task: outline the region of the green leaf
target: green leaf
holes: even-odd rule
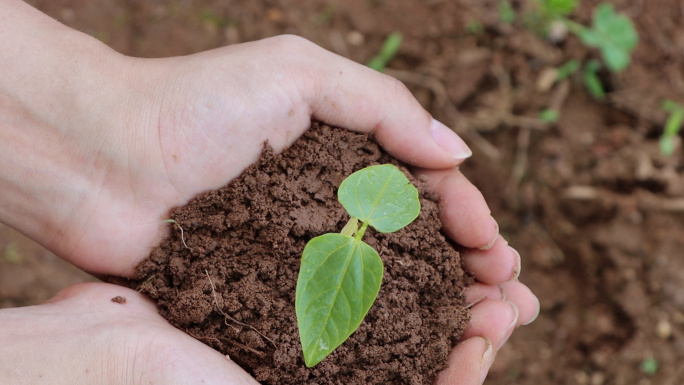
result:
[[[584,44],[590,47],[599,47],[604,39],[598,32],[588,28],[580,29],[579,36],[580,40],[581,39]]]
[[[640,369],[646,374],[649,376],[654,376],[657,372],[659,367],[659,363],[656,359],[652,357],[648,357],[643,360],[640,365]]]
[[[543,5],[547,13],[551,15],[558,16],[563,16],[567,15],[571,13],[576,9],[579,4],[577,0],[544,0]]]
[[[580,69],[581,63],[577,60],[570,60],[563,65],[557,69],[557,74],[556,81],[560,82],[560,81],[564,80],[569,77]]]
[[[597,73],[601,68],[601,63],[597,60],[593,59],[588,61],[583,72],[583,81],[588,92],[597,100],[601,101],[605,99],[606,95],[604,88],[597,74]]]
[[[557,110],[549,108],[544,110],[540,112],[538,118],[542,121],[548,123],[553,123],[557,122],[560,116],[559,112]]]
[[[376,251],[364,242],[343,234],[325,234],[311,240],[305,247],[296,290],[296,313],[305,362],[308,368],[316,365],[341,344],[357,329],[378,295],[383,275],[383,264]]]
[[[352,174],[342,182],[338,191],[338,199],[350,215],[371,226],[381,233],[389,233],[394,232],[406,226],[418,217],[420,210],[420,203],[417,190],[397,167],[389,164],[365,168]]]
[[[398,32],[395,32],[388,36],[383,45],[379,54],[370,60],[367,64],[367,66],[376,70],[380,72],[383,72],[386,66],[394,57],[398,51],[402,43],[402,34]]]
[[[629,66],[630,60],[630,53],[614,45],[606,45],[601,48],[602,56],[609,70],[613,72],[617,72],[621,71],[625,69]]]
[[[638,34],[631,20],[625,16],[616,14],[612,4],[606,3],[602,3],[596,7],[593,17],[593,29],[583,28],[578,31],[578,35],[584,44],[588,46],[600,48],[604,60],[609,70],[613,72],[619,72],[627,68],[630,62],[631,53],[637,46],[639,39]]]

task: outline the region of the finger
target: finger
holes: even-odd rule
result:
[[[517,325],[518,319],[518,308],[513,302],[497,300],[487,300],[479,303],[471,309],[471,319],[463,334],[462,339],[468,339],[475,336],[486,337],[490,339],[494,347],[497,352],[508,339]]]
[[[465,247],[487,249],[492,248],[498,236],[498,225],[490,214],[491,212],[479,190],[456,168],[447,170],[432,170],[420,168],[413,169],[414,176],[425,175],[428,179],[427,183],[431,190],[440,195],[440,213],[441,221],[448,236],[455,241]]]
[[[468,287],[464,294],[466,302],[470,304],[479,303],[486,300],[509,301],[515,304],[518,309],[518,316],[517,325],[527,325],[531,323],[538,317],[540,310],[539,300],[526,285],[516,281],[512,281],[494,285],[490,285],[481,283],[477,283]]]
[[[329,124],[374,135],[383,148],[398,158],[412,165],[429,168],[452,168],[473,154],[461,138],[446,126],[433,119],[429,113],[421,106],[404,84],[394,78],[327,51],[307,41],[291,37],[280,37],[281,41],[287,39],[306,52],[308,66],[306,75],[313,78],[314,83],[305,83],[306,89],[301,90],[311,109],[313,118]]]
[[[516,304],[519,310],[518,325],[528,325],[535,321],[539,315],[540,311],[540,304],[539,300],[526,285],[519,282],[512,281],[501,283],[500,285],[506,294],[506,299]]]
[[[496,284],[513,280],[517,280],[521,270],[521,261],[519,253],[508,245],[506,241],[499,235],[492,248],[486,250],[470,249],[465,252],[463,263],[466,270],[473,273],[476,279],[481,282],[491,284]]]
[[[489,370],[494,360],[495,354],[490,340],[485,337],[473,337],[458,344],[449,355],[448,359],[449,367],[438,374],[434,385],[481,385],[484,381]]]

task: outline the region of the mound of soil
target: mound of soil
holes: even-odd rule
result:
[[[151,253],[151,257],[139,266],[140,290],[156,300],[162,315],[174,325],[230,357],[264,384],[426,384],[432,384],[435,374],[446,366],[447,355],[465,327],[469,317],[460,294],[472,280],[461,268],[461,256],[443,235],[438,215],[438,197],[428,191],[424,180],[416,180],[400,162],[387,154],[367,136],[313,123],[313,127],[290,148],[277,155],[266,145],[260,161],[227,186],[198,196],[186,206],[173,210],[172,217],[183,227],[186,246],[178,230]],[[419,218],[407,227],[393,234],[380,234],[369,228],[363,240],[378,251],[385,265],[383,284],[377,300],[358,330],[339,348],[317,366],[308,369],[304,364],[295,315],[295,290],[302,252],[308,240],[324,233],[340,231],[349,218],[336,196],[336,189],[347,175],[364,167],[387,163],[398,165],[419,190],[422,208]]]

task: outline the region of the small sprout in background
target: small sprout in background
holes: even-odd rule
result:
[[[367,64],[367,66],[376,70],[383,73],[386,66],[394,57],[398,51],[402,43],[402,34],[398,32],[394,32],[386,39],[383,45],[379,54],[370,60]]]
[[[608,70],[615,73],[620,72],[627,68],[631,61],[631,55],[640,40],[633,23],[628,17],[616,13],[612,4],[605,2],[600,4],[594,9],[592,27],[587,27],[567,18],[578,8],[579,0],[533,0],[535,6],[524,14],[525,25],[531,30],[540,34],[554,42],[563,41],[568,31],[577,35],[585,46],[599,49]],[[500,12],[503,19],[503,1],[500,5]]]
[[[671,156],[675,149],[675,139],[681,130],[684,119],[684,106],[670,100],[666,100],[662,102],[661,108],[669,113],[669,116],[666,122],[665,128],[659,142],[661,153],[667,156]]]
[[[515,23],[517,15],[510,2],[506,0],[502,0],[499,4],[499,13],[500,19],[503,23],[510,24]]]
[[[596,7],[593,16],[593,28],[589,28],[573,23],[570,24],[570,30],[577,34],[584,44],[590,47],[599,48],[608,69],[612,72],[619,72],[625,69],[629,66],[631,59],[631,53],[637,46],[639,39],[638,34],[632,22],[628,17],[616,14],[613,5],[608,3],[602,3]]]
[[[484,27],[481,22],[477,20],[472,19],[467,22],[466,27],[466,31],[470,34],[478,36],[481,35],[484,31]]]
[[[417,190],[397,167],[390,165],[380,165],[366,168],[352,174],[341,183],[338,192],[338,199],[349,214],[351,218],[340,233],[325,234],[312,239],[305,245],[296,290],[296,315],[306,367],[311,367],[319,363],[353,334],[362,322],[378,295],[385,268],[377,252],[361,239],[369,226],[382,233],[395,232],[413,222],[420,214],[420,203]]]
[[[549,108],[544,110],[539,113],[538,118],[542,121],[546,123],[553,123],[557,122],[560,116],[560,114],[557,110]]]
[[[581,67],[581,63],[577,60],[570,60],[557,69],[557,74],[556,81],[560,81],[564,80],[568,78],[578,71]]]
[[[658,362],[653,356],[646,358],[641,362],[640,367],[640,368],[646,375],[651,376],[655,375],[657,372],[659,367],[659,363]]]
[[[602,101],[606,99],[606,94],[602,83],[598,76],[598,72],[602,67],[601,63],[597,60],[593,59],[587,62],[584,69],[583,74],[583,81],[588,92],[597,100]]]

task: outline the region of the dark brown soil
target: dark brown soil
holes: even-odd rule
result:
[[[238,178],[223,188],[203,194],[184,207],[175,209],[171,215],[183,229],[189,249],[184,246],[180,232],[163,242],[137,270],[142,282],[153,277],[139,288],[156,300],[163,316],[176,326],[229,356],[264,384],[346,384],[431,384],[436,372],[446,367],[447,355],[470,319],[460,294],[471,279],[461,270],[461,256],[440,232],[437,198],[428,191],[425,183],[414,179],[401,163],[384,152],[368,136],[314,124],[313,128],[288,149],[277,156],[266,146],[259,163],[250,167]],[[378,298],[357,332],[319,365],[309,369],[304,365],[295,314],[295,291],[302,251],[309,240],[321,234],[340,231],[349,218],[336,196],[336,189],[345,177],[364,167],[388,163],[399,165],[419,189],[422,207],[419,218],[407,227],[393,234],[382,234],[369,230],[363,240],[378,251],[385,265],[385,274]]]

